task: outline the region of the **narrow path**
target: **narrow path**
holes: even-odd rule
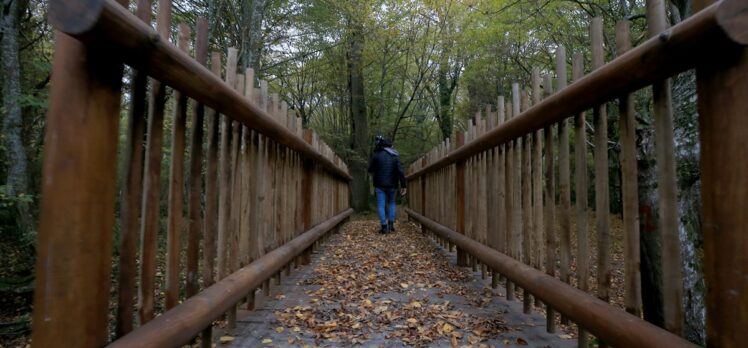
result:
[[[523,315],[520,301],[506,302],[503,297],[504,289],[490,289],[490,281],[480,279],[480,274],[454,266],[454,256],[439,247],[411,223],[398,223],[396,233],[382,236],[376,233],[378,222],[370,220],[348,222],[313,258],[311,265],[295,272],[274,288],[271,297],[258,299],[256,311],[240,313],[237,328],[225,333],[226,346],[241,347],[275,346],[284,347],[324,346],[329,347],[349,346],[360,344],[366,347],[397,347],[405,345],[453,347],[471,346],[480,347],[498,346],[575,347],[577,342],[565,334],[547,334],[544,329],[544,318],[538,314]]]

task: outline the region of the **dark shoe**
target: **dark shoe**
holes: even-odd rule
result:
[[[388,226],[386,225],[381,225],[381,228],[379,232],[381,234],[386,234],[388,231]]]
[[[394,223],[395,222],[389,222],[388,225],[388,231],[391,232],[395,232]]]

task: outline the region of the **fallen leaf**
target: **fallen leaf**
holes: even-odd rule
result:
[[[219,342],[222,344],[227,344],[235,340],[235,337],[229,336],[222,336],[219,338]]]
[[[264,344],[272,344],[273,341],[270,339],[266,338],[262,340],[261,343]]]
[[[517,344],[520,345],[528,345],[528,342],[522,338],[517,338],[516,341]]]
[[[285,329],[284,327],[277,327],[276,329],[275,327],[275,331],[278,333],[283,333]]]

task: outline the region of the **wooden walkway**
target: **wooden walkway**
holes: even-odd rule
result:
[[[453,347],[471,346],[480,347],[528,346],[533,347],[574,347],[578,342],[562,330],[555,334],[545,333],[545,317],[536,311],[533,315],[523,315],[521,301],[505,301],[503,288],[490,289],[490,276],[483,280],[480,273],[455,266],[455,256],[438,246],[413,223],[399,223],[394,234],[383,236],[376,233],[378,221],[361,220],[348,223],[313,256],[311,264],[294,272],[277,286],[273,283],[271,296],[265,297],[258,291],[255,311],[239,311],[237,329],[216,328],[215,341],[219,346],[242,347],[276,346],[281,347],[333,347],[359,344],[366,347],[393,347],[407,345]]]

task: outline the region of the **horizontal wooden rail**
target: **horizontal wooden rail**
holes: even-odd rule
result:
[[[472,156],[565,119],[600,104],[637,90],[668,77],[720,57],[713,52],[725,52],[736,49],[742,44],[748,44],[745,33],[748,32],[748,2],[739,0],[722,0],[708,7],[654,38],[647,41],[579,80],[503,124],[462,146],[436,161],[409,174],[407,178],[412,179],[467,159]]]
[[[322,236],[337,226],[352,214],[353,210],[349,208],[333,217],[315,226],[289,242],[263,256],[167,312],[118,340],[111,343],[108,347],[178,347],[187,343],[205,328],[211,325],[213,321],[246,296],[250,290],[255,289],[303,252]]]
[[[411,210],[406,208],[408,215],[431,231],[448,240],[493,269],[505,276],[520,287],[526,290],[610,345],[618,347],[698,347],[680,337],[621,310],[534,268],[450,229]]]
[[[111,52],[112,56],[121,58],[123,62],[184,93],[188,96],[232,118],[299,153],[304,157],[317,163],[330,172],[350,181],[350,175],[331,160],[315,150],[312,146],[284,126],[275,121],[271,115],[249,101],[233,88],[177,47],[159,37],[156,31],[114,0],[54,0],[50,2],[49,19],[55,28],[103,51]]]

